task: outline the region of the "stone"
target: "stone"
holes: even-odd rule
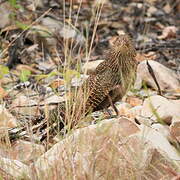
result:
[[[152,120],[156,122],[157,121],[161,121],[168,124],[172,124],[171,123],[173,117],[177,117],[180,118],[180,104],[173,101],[169,100],[164,97],[157,95],[156,95],[145,99],[144,103],[143,104],[142,112],[141,116],[144,117],[150,118]]]
[[[178,170],[178,164],[175,168],[174,166],[174,162],[173,164],[172,159],[166,158],[168,157],[163,156],[161,152],[157,150],[155,150],[152,155],[152,157],[149,163],[149,166],[147,167],[145,172],[144,172],[142,180],[148,180],[146,179],[154,180],[161,179],[166,180],[170,180],[170,179],[174,180],[178,180],[179,179]],[[177,161],[176,163],[178,163]]]
[[[6,142],[3,143],[2,141],[0,144],[0,156],[4,158],[12,159],[13,160],[17,160],[28,165],[29,164],[33,162],[45,152],[45,149],[43,145],[41,145],[31,142],[23,140],[18,140],[12,144],[11,145]]]
[[[116,103],[116,107],[118,110],[118,112],[120,116],[124,116],[129,117],[129,111],[131,107],[131,105],[125,102],[121,102],[123,103]]]
[[[176,141],[173,137],[170,132],[170,127],[167,125],[163,125],[159,123],[154,123],[156,124],[152,124],[151,127],[160,133],[171,143],[175,143]]]
[[[132,179],[140,179],[144,180],[150,178],[153,180],[160,179],[174,179],[178,177],[178,169],[180,157],[178,153],[175,149],[162,134],[155,129],[142,125],[139,127],[129,119],[125,118],[120,118],[118,119],[104,120],[97,124],[89,126],[85,128],[77,129],[64,139],[60,141],[35,161],[28,166],[19,161],[0,157],[0,165],[2,172],[7,176],[8,174],[11,178],[20,179],[73,179],[74,177],[77,179],[95,179],[106,180],[107,178],[112,179],[121,179],[125,180]]]
[[[142,110],[142,106],[140,105],[138,106],[136,106],[130,109],[129,108],[128,115],[129,113],[128,117],[132,119],[134,119],[139,116],[141,115]]]
[[[28,5],[26,5],[26,8],[29,10],[34,11],[38,8],[43,8],[44,6],[43,0],[35,0],[37,1],[32,0],[28,0]]]
[[[22,140],[18,140],[18,142],[17,140],[13,146],[12,146],[10,155],[11,159],[18,160],[24,163],[29,164],[32,162],[33,162],[45,152],[45,149],[43,145],[41,145],[26,141]]]
[[[28,34],[28,38],[39,45],[39,47],[41,47],[43,42],[43,44],[44,48],[48,49],[51,53],[52,50],[53,52],[56,47],[57,43],[57,39],[53,37],[53,32],[47,27],[43,25],[35,25],[33,26],[32,26]]]
[[[1,178],[4,177],[3,179],[30,179],[31,175],[31,173],[29,167],[26,165],[17,160],[7,159],[9,158],[4,158],[0,157],[0,170],[1,168],[0,172],[0,176]]]
[[[178,30],[178,28],[174,26],[168,26],[164,28],[162,32],[162,35],[158,36],[159,39],[165,39],[176,38]]]
[[[89,61],[84,64],[82,68],[82,72],[85,74],[92,74],[95,70],[98,65],[104,61],[105,60],[96,60],[94,61]]]
[[[34,163],[32,166],[36,171],[39,178],[48,179],[52,179],[54,173],[60,179],[65,179],[74,177],[79,178],[89,178],[94,177],[96,180],[101,174],[101,179],[106,179],[108,175],[109,179],[123,179],[126,173],[131,172],[138,176],[139,172],[135,167],[139,167],[139,163],[141,164],[139,169],[144,168],[145,159],[148,159],[151,149],[148,148],[148,144],[144,145],[140,144],[138,139],[132,135],[136,134],[140,129],[132,122],[125,118],[121,118],[117,120],[106,120],[98,124],[76,130],[73,134],[61,141],[55,145]],[[138,156],[139,158],[137,161],[132,157]],[[130,154],[128,148],[129,145],[132,151]],[[135,143],[137,146],[133,147]],[[135,156],[131,155],[132,152]],[[105,162],[111,162],[108,164]]]
[[[180,117],[173,117],[172,122],[170,126],[170,133],[173,138],[180,143]]]
[[[145,126],[147,125],[142,124],[140,127],[141,131],[140,132],[140,136],[149,142],[151,142],[154,147],[165,157],[168,159],[172,159],[176,161],[180,161],[180,156],[175,147],[171,145],[167,138],[161,133],[163,132],[156,131],[158,130],[151,127]]]
[[[57,34],[64,38],[65,39],[67,39],[72,38],[76,40],[76,42],[80,43],[80,44],[84,43],[85,40],[81,33],[80,33],[74,28],[73,28],[70,26],[66,24],[64,24],[61,22],[50,17],[44,17],[43,19],[42,17],[41,23],[44,27],[48,28],[51,33]]]
[[[137,106],[142,105],[143,101],[143,100],[137,97],[133,96],[130,96],[126,98],[126,102],[130,104],[130,105],[134,107]]]
[[[11,22],[10,15],[12,13],[10,4],[7,2],[3,3],[1,3],[0,6],[0,12],[1,16],[0,21],[0,29],[2,29],[9,25],[10,25]]]
[[[53,95],[51,96],[50,96],[43,101],[42,104],[42,105],[45,104],[43,105],[48,104],[50,104],[53,103],[51,104],[55,103],[53,104],[57,103],[57,104],[61,102],[65,101],[65,98],[57,95]]]
[[[170,69],[169,69],[163,65],[155,61],[148,61],[153,70],[159,85],[162,91],[168,91],[177,92],[180,86],[180,82],[177,75]],[[137,71],[137,78],[135,84],[135,89],[140,89],[142,85],[142,82],[144,82],[148,85],[157,90],[157,87],[153,79],[148,70],[147,66],[146,61],[142,61],[138,66]]]
[[[146,179],[149,175],[155,180],[156,175],[160,179],[166,178],[171,179],[175,176],[166,169],[170,167],[173,171],[177,170],[173,167],[173,163],[166,159],[166,154],[161,153],[159,146],[155,147],[149,139],[143,136],[143,131],[140,130],[135,123],[126,118],[120,118],[118,119],[105,120],[97,124],[84,128],[79,129],[75,131],[69,136],[55,145],[30,166],[33,170],[37,172],[37,179],[50,179],[54,178],[61,179],[72,179],[74,176],[77,179],[98,179],[102,180],[109,179],[121,179],[126,180],[134,178],[135,179]],[[167,141],[165,145],[170,146]],[[157,172],[157,168],[162,170]],[[172,157],[176,158],[178,157],[174,156]]]

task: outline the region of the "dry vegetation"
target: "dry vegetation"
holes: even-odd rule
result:
[[[41,2],[29,0],[25,1],[8,0],[7,2],[0,0],[0,7],[4,6],[10,20],[5,26],[0,26],[0,99],[2,108],[6,108],[11,115],[4,115],[3,119],[8,119],[7,127],[0,123],[0,132],[2,152],[14,160],[21,155],[13,154],[13,147],[18,140],[25,140],[44,147],[43,152],[50,151],[56,153],[61,152],[63,156],[53,157],[57,167],[51,169],[49,165],[48,152],[46,155],[48,160],[38,159],[39,155],[24,164],[31,165],[31,171],[22,169],[26,174],[19,179],[29,179],[29,174],[33,175],[32,179],[44,178],[61,179],[81,179],[82,173],[84,179],[119,179],[123,176],[127,179],[154,179],[168,172],[177,180],[179,176],[178,171],[180,167],[179,162],[164,157],[158,152],[154,152],[157,158],[150,167],[145,168],[143,178],[139,168],[143,163],[146,150],[142,144],[138,144],[138,137],[131,138],[126,146],[118,147],[119,139],[125,144],[121,130],[105,125],[101,129],[101,121],[114,115],[113,109],[109,108],[110,114],[106,111],[99,112],[79,118],[78,113],[83,109],[79,106],[79,99],[84,107],[85,100],[81,95],[80,85],[86,77],[87,69],[83,71],[83,65],[88,62],[104,59],[106,51],[111,45],[114,37],[124,32],[130,35],[134,41],[137,52],[136,60],[140,62],[144,60],[149,59],[162,63],[179,75],[180,60],[179,56],[180,48],[180,33],[178,28],[180,5],[177,1],[170,0],[163,2],[159,0],[142,1],[132,0],[127,1],[105,0],[69,0]],[[145,98],[150,96],[149,87],[146,83],[143,87],[145,96],[134,88],[123,101],[136,106],[141,105]],[[170,99],[179,100],[179,88],[174,93],[164,91],[164,95]],[[0,168],[0,179],[14,179],[11,174]],[[88,135],[88,144],[93,150],[85,159],[78,155],[85,152],[90,147],[84,147],[87,143]],[[43,163],[45,171],[40,172],[35,169],[38,163]],[[76,116],[82,121],[72,129],[72,124]],[[80,164],[87,160],[89,169],[89,174]],[[79,135],[73,134],[75,129],[80,129],[86,127]],[[75,167],[74,160],[70,157],[76,157],[79,167]],[[161,123],[163,122],[154,109],[154,114]],[[62,99],[65,104],[65,110],[61,108]],[[179,142],[175,142],[175,148],[179,150]],[[155,174],[148,174],[155,168]],[[122,169],[117,166],[122,163]],[[61,141],[60,147],[56,143]],[[37,164],[30,164],[38,160]],[[133,158],[136,163],[131,164]],[[61,120],[64,115],[66,120]],[[137,141],[137,145],[131,145]],[[119,154],[125,150],[125,154]],[[114,157],[120,157],[118,161]],[[129,117],[123,110],[125,116]],[[99,173],[97,177],[96,168]],[[98,147],[101,141],[102,146]],[[112,128],[114,132],[108,130]],[[129,151],[132,156],[128,156]]]

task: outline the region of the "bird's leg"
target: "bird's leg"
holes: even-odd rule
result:
[[[107,94],[108,98],[109,101],[112,107],[116,113],[117,116],[119,116],[119,112],[117,108],[113,102],[112,101],[111,96],[110,98],[109,94]]]

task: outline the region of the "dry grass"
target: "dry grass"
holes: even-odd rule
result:
[[[95,169],[99,166],[98,158],[102,156],[104,152],[110,157],[102,157],[111,160],[106,163],[108,164],[104,164],[105,173],[104,177],[107,179],[112,179],[113,175],[112,173],[114,170],[110,164],[116,160],[113,158],[118,156],[113,153],[115,153],[114,149],[117,149],[117,145],[113,143],[112,137],[108,137],[104,139],[101,151],[97,151],[94,146],[93,153],[93,158],[90,163],[90,170],[89,174],[85,174],[86,180],[93,180],[95,175]],[[93,46],[93,43],[95,36],[100,16],[101,16],[101,11],[103,7],[103,3],[98,3],[97,6],[95,4],[93,11],[92,21],[90,22],[95,22],[94,25],[92,37],[89,37],[89,29],[87,25],[86,33],[84,51],[81,46],[79,50],[79,54],[77,62],[81,64],[81,58],[85,56],[88,60],[91,55],[92,50]],[[67,127],[69,127],[69,134],[72,134],[70,128],[76,116],[78,111],[81,111],[81,106],[84,106],[85,102],[85,98],[80,98],[80,94],[78,89],[72,90],[71,88],[69,94],[74,94],[73,99],[77,99],[73,105],[73,108],[70,103],[68,93],[66,99],[66,121],[68,122]],[[72,39],[64,40],[64,45],[65,65],[63,71],[63,75],[71,68],[71,64],[74,60],[74,56],[72,52],[74,51],[74,40]],[[68,178],[66,178],[70,180],[74,179],[80,179],[78,172],[75,167],[74,161],[69,156],[69,159],[64,159],[64,165],[68,161],[71,166],[64,167],[66,168],[66,174],[68,174]],[[77,18],[73,23],[72,15],[72,11],[73,1],[71,0],[69,8],[69,21],[71,26],[77,30],[77,24],[80,10],[82,6],[82,0],[80,1],[77,13]],[[127,179],[137,179],[133,169],[128,169],[124,169],[124,176]],[[0,179],[12,179],[14,178],[8,175],[4,175],[4,171],[2,174],[0,168],[0,174]],[[53,179],[60,179],[58,165],[57,167],[57,171],[53,172]],[[47,127],[51,123],[48,121],[49,117],[47,108],[45,111],[47,122]],[[112,147],[108,155],[106,147],[108,143],[111,143]],[[49,145],[49,135],[47,130],[47,147],[52,145]],[[9,147],[10,143],[8,136],[6,136],[6,143]],[[76,149],[70,153],[74,156],[78,153]],[[34,169],[33,174],[34,179],[38,178],[35,170]],[[65,0],[63,1],[64,7],[64,16],[65,18],[66,13],[65,8]],[[80,69],[78,65],[74,70],[80,73]],[[70,87],[70,83],[68,80],[65,85],[66,87]],[[76,117],[81,119],[85,118],[83,114],[82,117]],[[64,18],[64,25],[66,24],[66,19]],[[81,104],[79,107],[79,99],[81,100]],[[104,137],[106,137],[106,131],[104,131]],[[119,173],[123,173],[118,169],[114,171],[119,171]],[[138,156],[133,158],[137,158],[137,162],[139,161]],[[118,136],[118,135],[113,137],[115,140]],[[66,149],[67,153],[71,149]],[[160,170],[156,169],[160,174],[161,174]],[[122,174],[119,174],[119,179],[121,176],[122,178]],[[144,177],[144,179],[149,179],[149,177]],[[93,145],[93,140],[91,140],[91,144]],[[101,179],[101,173],[98,178]],[[80,139],[79,144],[82,143]],[[36,22],[34,22],[30,25],[32,25]],[[131,149],[129,149],[129,150],[131,154]],[[124,157],[124,161],[127,159]],[[150,168],[155,168],[154,166]],[[61,59],[58,60],[61,62]],[[132,155],[133,157],[133,152]],[[138,166],[137,169],[138,171]]]

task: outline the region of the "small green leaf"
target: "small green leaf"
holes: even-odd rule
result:
[[[23,30],[25,30],[29,28],[29,26],[25,24],[18,21],[16,21],[16,26],[22,29]]]
[[[5,66],[1,65],[0,66],[0,78],[1,80],[4,76],[5,75],[9,73],[9,68]]]
[[[21,71],[20,78],[21,83],[22,82],[26,82],[29,78],[31,74],[31,71],[24,69]]]
[[[70,83],[72,79],[72,78],[76,76],[76,77],[80,77],[80,73],[77,71],[69,69],[70,70],[67,70],[64,74],[64,78],[67,83]]]
[[[23,7],[16,2],[19,0],[8,0],[11,6],[15,8],[21,8]]]

